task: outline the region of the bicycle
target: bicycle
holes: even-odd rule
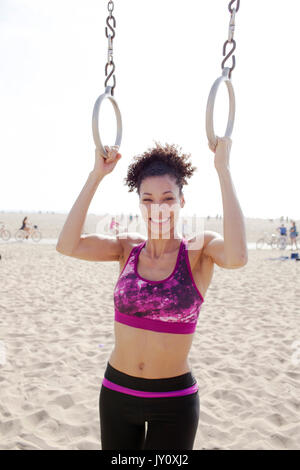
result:
[[[266,232],[264,232],[264,236],[258,239],[256,243],[256,249],[263,249],[265,245],[270,246],[272,249],[277,247],[278,245],[278,238],[276,234],[271,234],[271,236]]]
[[[277,248],[281,250],[282,250],[286,249],[287,245],[287,237],[286,235],[282,235],[278,237],[277,244]]]
[[[4,222],[0,221],[0,234],[1,238],[5,241],[8,241],[10,239],[11,235],[10,231],[7,229]]]
[[[31,228],[28,235],[26,235],[26,231],[23,229],[18,229],[15,234],[15,239],[18,241],[23,241],[25,238],[28,239],[30,235],[34,242],[38,242],[41,240],[42,236],[41,232],[38,229],[37,231],[38,227],[37,225],[34,225],[32,230]]]

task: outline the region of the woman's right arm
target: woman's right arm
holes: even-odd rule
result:
[[[106,174],[110,173],[114,168],[121,155],[115,151],[111,150],[108,152],[109,158],[105,160],[101,155],[97,149],[95,151],[95,165],[93,171],[90,172],[87,180],[84,186],[71,209],[60,233],[56,247],[56,250],[62,254],[81,259],[92,261],[114,261],[119,260],[123,253],[123,246],[119,238],[100,234],[82,235],[83,227],[90,203],[100,183]]]

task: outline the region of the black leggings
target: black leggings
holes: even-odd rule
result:
[[[161,397],[140,397],[131,395],[108,388],[102,384],[99,398],[100,430],[102,450],[137,449],[150,449],[159,450],[164,449],[175,450],[192,450],[199,420],[200,405],[199,392],[181,396]],[[191,372],[169,378],[149,379],[128,375],[112,367],[108,362],[104,375],[109,381],[122,386],[136,390],[155,392],[162,392],[178,390],[189,387],[195,384],[196,380]],[[145,421],[147,421],[147,434],[145,428]]]

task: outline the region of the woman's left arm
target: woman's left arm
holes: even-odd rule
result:
[[[225,267],[232,268],[244,266],[248,260],[248,254],[245,224],[244,217],[240,206],[234,186],[230,170],[229,160],[232,141],[229,137],[218,137],[218,143],[215,151],[209,144],[210,149],[215,152],[214,163],[216,169],[219,177],[221,189],[223,206],[223,224],[224,240],[218,233],[216,237],[208,237],[208,242],[205,247],[204,252],[211,257],[219,265]]]

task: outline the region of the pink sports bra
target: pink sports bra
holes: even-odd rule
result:
[[[167,278],[157,281],[148,280],[140,276],[137,271],[139,253],[146,243],[145,241],[133,247],[119,277],[114,290],[115,321],[137,328],[162,332],[181,334],[192,334],[195,330],[201,306],[204,300],[194,281],[188,256],[188,242],[184,237],[181,241],[176,263],[174,270]]]

